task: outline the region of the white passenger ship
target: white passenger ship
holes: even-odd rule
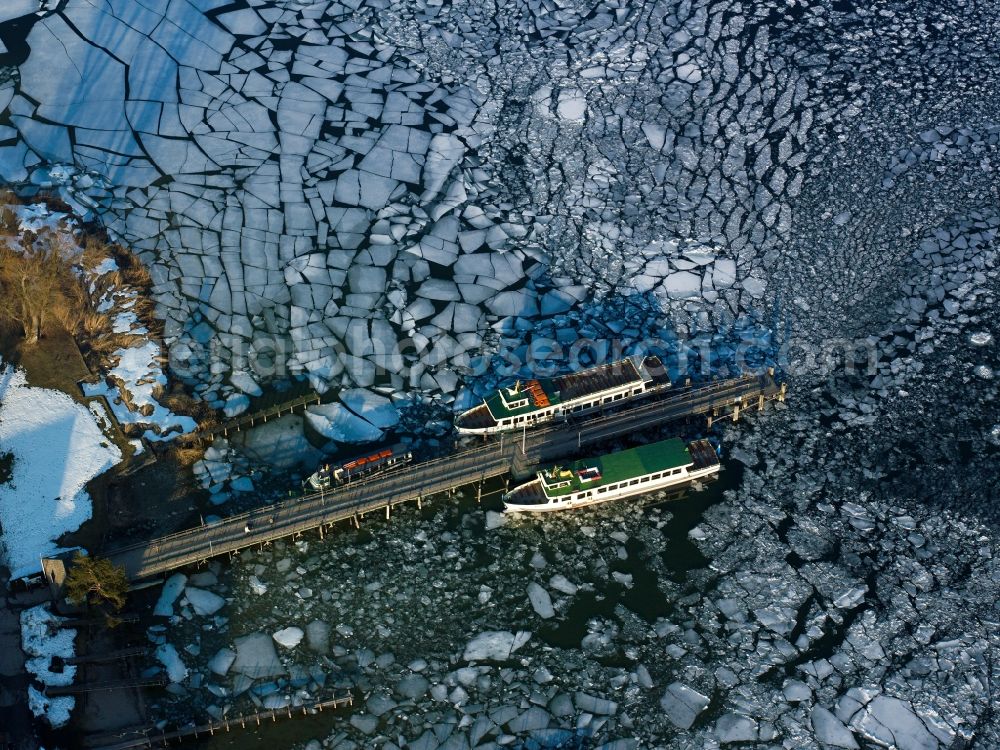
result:
[[[485,399],[483,403],[459,415],[455,422],[457,431],[462,434],[488,434],[521,429],[574,414],[597,410],[623,400],[634,399],[671,386],[670,379],[660,359],[655,356],[626,358],[621,361],[550,379],[533,379],[500,389]]]
[[[721,467],[717,453],[708,440],[699,440],[686,444],[676,437],[667,440],[594,458],[580,460],[538,472],[535,479],[519,486],[504,495],[503,500],[506,512],[545,512],[573,509],[647,493],[699,479],[717,475]]]

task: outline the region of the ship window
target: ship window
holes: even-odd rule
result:
[[[606,487],[601,487],[597,489],[598,494],[599,493],[603,493],[606,492],[608,488]]]
[[[638,484],[640,480],[638,479],[634,479],[629,482],[629,485],[634,485]]]
[[[653,473],[655,474],[651,475],[650,479],[654,480],[658,479],[662,477],[662,473]]]

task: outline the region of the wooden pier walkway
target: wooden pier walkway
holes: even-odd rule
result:
[[[141,687],[162,687],[170,683],[164,675],[159,675],[151,678],[130,678],[87,683],[75,683],[64,686],[55,686],[45,687],[44,694],[49,697],[81,694],[85,693],[116,690]]]
[[[298,707],[290,707],[256,712],[252,714],[231,715],[209,723],[184,727],[170,731],[161,730],[153,727],[130,731],[128,737],[119,736],[113,739],[105,735],[103,738],[89,737],[84,741],[84,746],[105,750],[129,750],[133,748],[161,748],[190,739],[206,738],[219,733],[259,727],[262,723],[269,720],[274,723],[281,719],[288,719],[353,705],[353,695],[349,694],[345,696]]]
[[[747,408],[763,408],[766,401],[784,399],[785,388],[777,385],[770,373],[675,389],[663,396],[614,413],[572,421],[492,439],[479,446],[407,467],[405,471],[374,476],[339,488],[292,499],[208,524],[104,553],[113,562],[124,567],[130,580],[139,580],[281,538],[318,530],[321,535],[335,524],[347,521],[359,525],[363,514],[383,511],[388,518],[393,506],[411,501],[420,504],[425,497],[477,483],[506,475],[524,476],[544,463],[574,454],[586,446],[695,415],[737,418]]]
[[[274,419],[303,410],[308,406],[322,404],[322,397],[314,391],[292,399],[281,402],[264,409],[242,415],[225,423],[191,433],[188,439],[198,442],[210,442],[219,436],[228,437],[230,433],[238,432],[244,429],[249,429],[259,424],[265,424],[270,419]]]

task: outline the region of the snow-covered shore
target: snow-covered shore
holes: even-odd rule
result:
[[[91,517],[91,500],[85,488],[89,481],[117,464],[122,458],[121,452],[102,432],[92,412],[58,391],[28,386],[24,370],[0,362],[0,448],[14,456],[11,480],[0,486],[0,514],[2,559],[14,578],[31,574],[40,570],[40,558],[60,551],[55,541],[63,534],[74,530]]]

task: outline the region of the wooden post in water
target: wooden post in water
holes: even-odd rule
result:
[[[740,403],[737,403],[734,408],[733,415],[733,422],[737,422],[739,418],[740,410]]]
[[[481,479],[477,486],[477,497],[476,495],[477,504],[481,504],[482,490],[482,481]]]
[[[417,505],[418,509],[422,509],[422,496],[418,494],[417,499]]]
[[[707,417],[707,428],[709,429],[712,427],[713,423],[713,416],[714,415],[710,414]]]
[[[390,520],[390,511],[391,505],[387,503],[385,510],[386,520]]]
[[[761,394],[758,399],[758,411],[763,411],[765,403],[765,395]]]
[[[785,398],[787,383],[782,383],[778,398],[779,402],[784,402]]]

